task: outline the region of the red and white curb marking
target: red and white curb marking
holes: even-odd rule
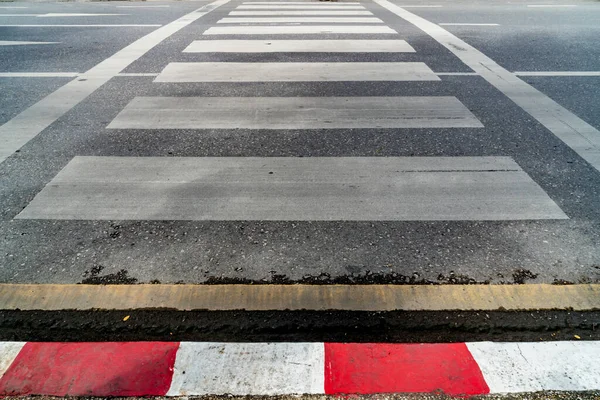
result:
[[[583,391],[600,389],[600,342],[578,341],[574,342],[513,343],[391,344],[289,343],[121,342],[95,343],[70,343],[0,342],[0,395],[143,396],[214,395],[351,394],[426,392],[441,392],[460,396],[493,393],[530,392],[545,390]]]

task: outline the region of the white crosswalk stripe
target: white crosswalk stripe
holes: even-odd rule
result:
[[[416,52],[405,40],[198,40],[191,43],[184,51],[188,53],[203,53],[208,52],[225,53],[300,52],[345,53],[376,52],[388,53],[389,52]]]
[[[205,31],[203,35],[264,35],[307,34],[396,34],[396,31],[386,26],[381,26],[374,25],[370,26],[364,25],[349,26],[351,25],[338,26],[332,25],[328,26],[322,25],[315,26],[305,25],[297,26],[226,26],[212,27]]]
[[[362,16],[370,16],[374,15],[370,11],[354,10],[325,10],[321,11],[309,10],[280,10],[278,11],[263,10],[259,11],[233,11],[228,14],[231,16]]]
[[[155,80],[155,82],[292,82],[302,81],[306,82],[331,81],[437,81],[441,79],[425,64],[417,62],[405,62],[395,63],[391,62],[377,63],[373,62],[335,63],[301,63],[287,62],[279,63],[275,62],[267,63],[237,63],[233,62],[223,63],[170,63]]]
[[[374,23],[383,24],[382,19],[371,17],[256,17],[252,18],[236,17],[231,17],[229,18],[224,18],[217,22],[219,24],[230,24],[234,23],[238,24],[261,23]]]

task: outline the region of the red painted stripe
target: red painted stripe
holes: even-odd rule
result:
[[[68,395],[75,396],[126,396],[165,395],[170,386],[178,343],[142,342],[123,343],[27,343],[0,380],[0,395],[15,395],[38,394],[62,396]]]
[[[325,394],[355,394],[413,392],[441,392],[452,395],[472,395],[489,393],[489,389],[477,364],[464,343],[446,344],[347,344],[325,343]]]

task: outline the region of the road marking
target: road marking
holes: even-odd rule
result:
[[[205,395],[217,393],[227,393],[231,395],[282,395],[291,393],[314,394],[325,393],[324,382],[325,349],[323,343],[231,343],[225,344],[205,342],[182,342],[177,354],[171,386],[166,396],[197,395]],[[185,375],[179,372],[185,370]]]
[[[5,46],[26,45],[39,45],[54,44],[58,44],[62,42],[41,42],[21,41],[4,41],[0,40],[0,46]]]
[[[572,77],[600,76],[600,71],[515,71],[514,74],[518,76],[537,76],[560,77],[567,77],[574,76]]]
[[[401,7],[406,8],[440,8],[444,6],[440,5],[400,5]]]
[[[331,63],[311,62],[307,63],[295,62],[271,62],[263,63],[259,62],[241,63],[231,62],[197,63],[192,62],[188,63],[169,63],[154,82],[310,82],[333,81],[437,81],[441,79],[424,63],[418,62],[335,62]]]
[[[0,27],[6,27],[37,28],[62,27],[75,27],[79,28],[90,27],[161,27],[161,24],[85,24],[87,25],[79,24],[17,24],[0,24]]]
[[[441,96],[433,97],[418,96],[414,97],[234,97],[136,97],[126,106],[108,126],[109,129],[237,129],[241,127],[248,129],[292,129],[409,128],[452,128],[457,127],[480,128],[484,126],[457,98]]]
[[[374,17],[263,17],[265,18],[257,17],[246,18],[242,17],[227,17],[216,22],[219,24],[230,24],[267,23],[373,23],[384,24],[381,19]]]
[[[314,3],[303,1],[275,1],[271,2],[267,1],[247,1],[242,3],[244,5],[252,4],[267,5],[324,5],[322,4]],[[336,4],[334,3],[328,5],[360,5],[360,2],[344,2]]]
[[[325,16],[356,16],[361,15],[372,16],[373,14],[369,11],[364,10],[364,11],[345,10],[339,11],[338,10],[332,11],[325,10],[323,11],[316,11],[312,10],[302,11],[295,11],[233,11],[228,14],[231,16],[318,16],[316,15]]]
[[[409,311],[427,311],[473,310],[480,311],[504,310],[511,311],[542,310],[566,310],[583,311],[600,309],[600,284],[555,285],[547,284],[501,285],[264,285],[172,285],[166,284],[114,285],[48,284],[0,284],[0,302],[3,310],[40,310],[44,311],[69,310],[122,310],[145,309],[202,310],[216,311],[241,310],[253,311],[288,310]]]
[[[85,17],[108,16],[123,16],[129,14],[99,14],[77,13],[48,13],[44,14],[0,14],[0,17],[32,17],[43,18],[64,17]]]
[[[576,5],[557,5],[549,4],[547,5],[527,5],[527,7],[532,8],[559,8],[572,7],[576,7]]]
[[[286,52],[322,52],[326,53],[337,52],[416,52],[405,40],[198,40],[191,43],[183,52],[192,53],[217,52],[236,53]]]
[[[438,25],[443,26],[499,26],[499,24],[495,23],[438,23]]]
[[[436,24],[414,14],[386,0],[373,0],[378,4],[419,28],[449,50],[468,66],[534,118],[596,169],[600,170],[600,131],[583,120],[504,68],[475,48]]]
[[[475,72],[434,72],[439,76],[478,76],[479,74]]]
[[[13,362],[16,357],[19,353],[25,344],[25,342],[0,342],[0,378],[4,375]]]
[[[317,25],[311,26],[307,25],[305,26],[232,26],[212,27],[205,31],[203,35],[264,35],[287,34],[379,34],[397,34],[396,31],[386,26],[368,25],[362,26],[359,25],[351,26]]]
[[[3,161],[74,107],[101,86],[151,49],[167,38],[221,5],[225,4],[230,0],[217,0],[189,13],[135,41],[100,63],[74,80],[68,83],[25,110],[4,124],[0,128],[0,162]]]
[[[71,78],[76,77],[81,74],[77,72],[0,72],[0,77],[5,78]]]
[[[238,10],[244,9],[251,10],[316,10],[362,10],[366,9],[362,6],[336,6],[315,4],[313,5],[300,6],[288,5],[271,6],[261,5],[248,5],[246,6],[242,5],[237,7]]]
[[[597,390],[600,386],[600,347],[597,342],[557,342],[535,343],[503,343],[481,342],[479,343],[467,343],[468,348],[478,364],[492,393],[538,392],[551,390],[576,391]]]
[[[509,157],[279,157],[74,157],[16,218],[21,219],[107,220],[312,221],[399,221],[564,219],[568,218],[538,185]],[[202,112],[195,117],[202,121]],[[236,127],[247,125],[238,123]]]
[[[138,5],[130,6],[132,5],[126,6],[121,5],[123,6],[115,6],[118,8],[168,8],[171,6],[167,5]]]

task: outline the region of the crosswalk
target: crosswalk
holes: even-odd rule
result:
[[[569,217],[510,156],[482,156],[464,157],[198,157],[75,157],[31,202],[16,218],[23,219],[106,220],[216,220],[347,221],[517,220],[564,219]],[[291,62],[218,62],[219,55],[254,53],[289,53],[299,58],[309,54],[416,53],[414,47],[359,2],[321,3],[305,1],[244,1],[182,50],[190,56],[199,53],[211,53],[211,62],[182,62],[173,59],[156,77],[153,86],[183,83],[278,83],[282,85],[304,82],[318,85],[322,82],[400,82],[424,85],[434,82],[441,84],[439,76],[424,62]],[[401,136],[404,129],[482,129],[485,125],[455,96],[325,96],[317,90],[313,96],[297,97],[274,96],[265,97],[169,96],[139,96],[132,99],[105,128],[127,134],[127,130],[300,130],[359,129],[371,130],[393,129]]]

